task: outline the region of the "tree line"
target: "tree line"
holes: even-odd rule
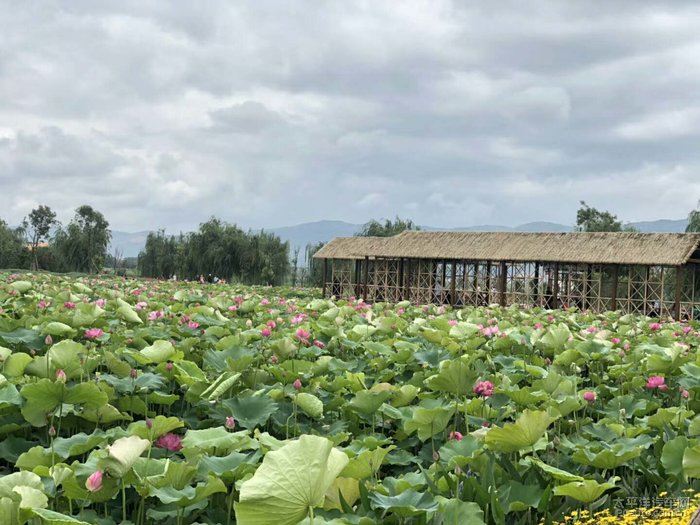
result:
[[[140,274],[146,277],[189,279],[212,275],[221,279],[249,284],[281,285],[285,283],[290,270],[289,245],[274,234],[263,231],[255,233],[245,232],[235,225],[229,224],[215,217],[200,225],[198,231],[176,235],[167,235],[163,229],[148,235],[144,249],[138,256],[138,267]]]
[[[102,270],[111,238],[108,222],[102,214],[88,205],[82,205],[75,210],[75,215],[67,225],[63,225],[57,220],[55,212],[48,206],[40,205],[29,213],[20,226],[13,228],[0,218],[0,268],[43,270],[58,272],[72,272],[97,273]]]

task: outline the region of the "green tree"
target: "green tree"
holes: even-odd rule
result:
[[[420,228],[416,226],[414,222],[410,219],[406,220],[401,219],[397,216],[394,220],[385,219],[383,223],[374,219],[365,224],[360,232],[355,235],[359,236],[390,237],[398,234],[406,230],[419,230]]]
[[[104,265],[111,236],[109,224],[103,215],[88,205],[83,205],[76,209],[75,215],[65,230],[61,229],[56,234],[54,240],[55,248],[62,262],[63,270],[93,273],[101,271]]]
[[[600,211],[587,205],[584,201],[580,201],[581,207],[577,212],[576,230],[582,232],[634,232],[639,231],[635,228],[630,226],[623,226],[622,220],[618,220],[617,216],[607,211]]]
[[[31,211],[28,217],[25,217],[23,224],[24,232],[25,230],[32,255],[32,270],[39,270],[39,244],[43,241],[48,241],[49,234],[52,227],[57,224],[56,213],[49,207],[45,205],[41,205]]]
[[[306,253],[307,271],[306,286],[321,287],[323,286],[323,265],[322,261],[313,259],[314,254],[324,246],[325,242],[320,242],[313,244],[307,244],[305,252]]]
[[[13,229],[8,226],[6,222],[0,219],[0,268],[19,268],[24,266],[26,261],[27,255],[24,239],[24,232],[22,228],[17,228]]]
[[[694,232],[700,232],[700,202],[698,202],[698,209],[693,210],[689,213],[688,218],[688,223],[685,231],[689,233]]]

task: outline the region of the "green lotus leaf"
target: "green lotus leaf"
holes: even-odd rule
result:
[[[107,435],[103,432],[98,431],[91,434],[82,433],[75,434],[67,438],[56,438],[53,443],[53,451],[63,459],[83,454],[90,451],[97,446],[103,444],[107,439]]]
[[[88,523],[64,514],[47,509],[39,508],[32,508],[31,513],[36,517],[40,518],[42,524],[49,525],[91,525]]]
[[[256,427],[264,425],[272,414],[277,410],[278,406],[272,399],[263,392],[259,392],[251,395],[244,395],[222,401],[222,404],[229,409],[231,415],[235,418],[236,422],[244,428],[252,429]]]
[[[525,485],[516,481],[510,481],[504,486],[499,488],[499,498],[505,510],[506,514],[513,512],[521,512],[526,511],[531,508],[537,508],[538,505],[544,493],[544,489],[538,485]]]
[[[454,413],[454,407],[442,405],[440,401],[434,400],[424,400],[421,406],[413,408],[411,419],[404,420],[404,428],[407,433],[411,434],[416,431],[419,439],[424,441],[436,434],[441,432],[446,428]]]
[[[420,391],[418,387],[409,384],[405,384],[398,388],[393,398],[389,403],[394,407],[403,407],[409,405],[416,397]]]
[[[312,394],[301,392],[294,396],[293,401],[300,409],[310,417],[320,419],[323,415],[323,404],[321,400]]]
[[[584,478],[561,469],[551,466],[536,458],[532,457],[527,457],[528,461],[532,464],[536,466],[556,480],[559,481],[571,482],[576,481],[583,481]]]
[[[359,480],[371,477],[378,472],[388,453],[397,447],[392,445],[387,447],[379,447],[373,450],[365,450],[353,457],[351,457],[349,462],[340,475],[346,478],[353,478]]]
[[[179,507],[186,507],[208,499],[212,495],[218,493],[227,492],[226,487],[222,481],[215,476],[209,475],[205,481],[199,483],[194,487],[189,486],[179,489],[170,484],[158,488],[152,487],[148,495],[158,498],[163,504],[174,504]]]
[[[407,490],[396,496],[386,496],[377,492],[370,493],[370,500],[375,507],[390,511],[404,517],[415,516],[438,510],[439,506],[432,495],[427,492],[420,493],[413,490]]]
[[[158,364],[168,361],[175,361],[181,359],[183,356],[182,352],[178,352],[170,341],[158,340],[151,345],[143,348],[137,353],[133,353],[134,358],[142,364],[147,364],[151,363]]]
[[[14,353],[5,360],[3,368],[3,373],[10,377],[19,377],[23,375],[28,364],[32,362],[33,358],[29,355],[25,353]]]
[[[116,440],[112,445],[107,448],[107,453],[106,457],[101,458],[98,463],[99,469],[109,473],[115,477],[122,478],[130,471],[136,461],[151,445],[149,441],[136,436],[128,436]]]
[[[619,467],[640,456],[642,452],[642,447],[638,447],[633,450],[625,450],[616,445],[613,449],[608,449],[595,453],[587,449],[580,449],[575,451],[572,455],[572,459],[577,462],[585,465],[589,465],[599,469],[610,470]]]
[[[227,371],[222,373],[208,388],[201,393],[201,397],[212,401],[218,399],[223,395],[237,382],[241,375],[240,373],[232,373]]]
[[[10,283],[10,288],[18,292],[23,294],[31,290],[33,286],[31,282],[22,280],[18,280]]]
[[[683,472],[683,460],[685,451],[688,446],[689,440],[684,436],[679,436],[666,442],[662,450],[661,458],[660,459],[666,473],[674,476],[678,479],[684,479]]]
[[[0,386],[0,409],[10,406],[20,406],[22,403],[22,398],[17,389],[14,385],[6,382]]]
[[[425,383],[431,390],[450,393],[459,396],[463,396],[470,393],[478,376],[478,372],[474,369],[469,356],[463,356],[458,359],[450,360],[445,360],[440,363],[438,373],[426,379]]]
[[[481,508],[477,503],[470,501],[469,502],[456,499],[445,499],[443,497],[440,501],[440,514],[442,514],[442,525],[462,525],[466,524],[473,525],[486,525],[484,518],[484,514]]]
[[[688,437],[692,437],[700,435],[700,415],[696,415],[691,421],[689,425],[688,432]]]
[[[54,336],[70,336],[75,335],[76,331],[70,326],[60,322],[54,321],[55,322],[50,322],[45,325],[42,330],[41,333],[45,335],[48,334]]]
[[[555,351],[560,351],[564,349],[572,334],[569,328],[566,324],[561,323],[556,326],[551,326],[547,329],[545,334],[538,341],[548,349]]]
[[[588,480],[573,482],[558,486],[554,488],[553,494],[557,496],[567,496],[586,504],[592,503],[597,500],[607,491],[616,488],[616,483],[619,478],[614,477],[609,481],[604,483],[600,483],[594,480]]]
[[[688,478],[700,478],[700,445],[695,445],[695,446],[686,448],[684,453],[682,462],[683,470],[683,474]]]
[[[236,432],[229,432],[222,426],[199,430],[188,430],[183,439],[182,444],[184,449],[195,449],[202,452],[209,451],[224,451],[228,453],[234,450],[243,450],[257,448],[255,440],[250,437],[246,431]]]
[[[310,509],[322,506],[326,492],[349,461],[347,456],[342,452],[333,448],[332,442],[319,436],[303,435],[297,440],[289,443],[275,451],[268,452],[254,476],[241,485],[239,502],[235,504],[236,521],[242,525],[295,525],[306,516]]]
[[[481,454],[484,449],[480,440],[470,435],[465,435],[462,440],[451,440],[445,443],[439,450],[440,460],[446,463],[451,470],[456,466],[463,468],[465,467]]]
[[[360,413],[366,415],[370,415],[376,412],[385,401],[392,397],[392,392],[386,390],[377,392],[373,392],[368,390],[362,390],[357,392],[348,404],[348,406]]]
[[[543,411],[537,411],[525,410],[518,418],[515,423],[506,423],[502,428],[496,427],[491,428],[486,434],[485,441],[489,448],[503,452],[513,452],[523,450],[533,446],[543,436],[547,429],[557,418],[550,415]]]
[[[161,436],[184,426],[184,422],[176,417],[167,417],[159,415],[150,419],[151,423],[151,428],[149,429],[145,421],[140,421],[132,423],[127,430],[129,434],[137,436],[150,441],[154,441]]]
[[[142,324],[143,322],[139,316],[127,302],[117,309],[117,313],[119,317],[125,321],[132,323],[138,324]]]
[[[107,404],[108,397],[95,383],[80,383],[70,387],[60,382],[52,381],[48,379],[41,379],[35,383],[31,383],[22,387],[20,394],[28,401],[22,408],[22,415],[34,426],[44,426],[47,422],[47,415],[55,410],[61,403],[77,405],[81,405],[86,409],[97,409]]]

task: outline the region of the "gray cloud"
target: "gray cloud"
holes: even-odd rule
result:
[[[0,217],[15,224],[38,203],[50,204],[66,221],[80,203],[90,203],[104,213],[116,229],[133,230],[154,228],[189,229],[213,214],[245,227],[276,226],[326,218],[359,221],[399,214],[423,223],[451,227],[480,223],[514,224],[537,220],[572,223],[579,199],[610,210],[629,220],[682,217],[700,198],[700,69],[698,65],[700,9],[695,2],[643,1],[556,3],[543,1],[475,4],[447,0],[367,3],[306,1],[283,4],[214,0],[206,3],[55,1],[0,2]]]

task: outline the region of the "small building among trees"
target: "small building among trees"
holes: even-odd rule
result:
[[[623,312],[684,319],[700,318],[700,234],[609,232],[543,233],[494,233],[405,231],[393,237],[354,237],[333,239],[314,254],[314,259],[323,263],[323,296],[345,297],[353,295],[371,302],[379,301],[448,304],[458,306],[499,304],[504,306],[513,304],[551,308],[570,307],[594,311],[619,310]]]

